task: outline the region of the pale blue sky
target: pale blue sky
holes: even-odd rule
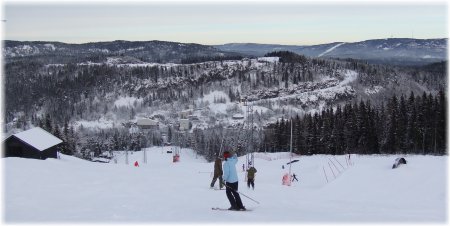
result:
[[[55,2],[45,3],[25,3],[15,4],[10,2],[3,5],[4,30],[3,40],[26,40],[59,41],[71,43],[79,43],[99,41],[126,40],[135,41],[158,40],[206,44],[221,44],[235,42],[244,42],[280,44],[318,44],[339,41],[350,42],[381,38],[444,38],[448,37],[447,23],[448,19],[447,5],[443,3],[417,3],[411,4],[403,2],[392,4],[384,3],[380,4],[372,3],[358,4],[354,2],[342,3],[337,2],[313,4],[289,2],[278,4],[274,2],[249,2],[242,4],[236,2],[228,3],[223,2],[212,4],[206,2],[136,3],[117,2],[110,4],[98,2],[94,4],[79,4],[73,3],[59,4]]]

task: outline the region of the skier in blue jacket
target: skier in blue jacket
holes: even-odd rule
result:
[[[237,154],[231,155],[231,153],[227,151],[226,150],[223,154],[224,160],[225,160],[223,166],[223,179],[225,183],[226,187],[226,194],[231,206],[228,210],[246,210],[242,203],[240,196],[238,192],[238,177],[236,169],[237,158]]]

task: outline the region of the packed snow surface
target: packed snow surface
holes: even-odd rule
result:
[[[290,160],[289,153],[255,153],[255,166],[257,170],[254,190],[247,188],[242,167],[246,158],[241,156],[237,165],[240,179],[239,192],[258,201],[260,205],[241,195],[244,205],[252,211],[247,212],[225,211],[213,211],[212,207],[228,208],[229,204],[224,191],[209,188],[214,163],[206,161],[189,149],[181,149],[179,162],[173,163],[172,147],[155,147],[131,154],[115,156],[116,161],[108,163],[95,163],[64,155],[59,159],[38,160],[15,158],[2,158],[4,173],[4,223],[118,223],[122,224],[137,223],[155,224],[166,223],[188,224],[197,223],[245,223],[262,224],[285,223],[301,224],[312,223],[400,223],[404,224],[419,223],[447,223],[447,156],[428,156],[406,155],[407,164],[392,170],[392,164],[398,155],[384,156],[375,155],[367,156],[335,156],[318,155],[312,156],[295,156],[291,159],[300,161],[287,165]],[[299,180],[292,182],[291,186],[282,185],[282,176],[289,171],[289,165],[292,173],[296,174]],[[139,167],[134,166],[135,161],[139,162]]]

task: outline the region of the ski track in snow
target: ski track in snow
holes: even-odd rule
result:
[[[241,196],[243,203],[252,212],[218,211],[211,211],[212,207],[228,208],[229,204],[224,191],[209,188],[215,162],[207,162],[190,149],[180,149],[180,162],[172,163],[172,153],[166,153],[174,148],[169,146],[146,148],[147,163],[143,162],[144,151],[129,152],[127,166],[124,154],[116,156],[117,163],[95,163],[64,155],[59,159],[38,160],[15,158],[2,158],[1,162],[4,169],[4,223],[118,223],[122,224],[139,223],[143,224],[179,223],[188,224],[197,223],[224,224],[246,222],[256,224],[279,223],[309,224],[314,223],[399,223],[403,224],[432,223],[444,224],[447,220],[447,187],[446,182],[447,156],[406,155],[407,164],[395,169],[390,169],[398,155],[373,155],[367,156],[351,155],[351,165],[347,164],[346,156],[315,155],[311,156],[295,156],[291,159],[300,161],[286,165],[290,161],[289,153],[256,153],[254,162],[256,169],[255,190],[246,188],[245,175],[241,168],[247,157],[241,156],[236,166],[238,171],[239,183],[239,192],[258,201],[259,205],[245,197]],[[290,170],[297,175],[299,181],[289,186],[282,185],[282,176]],[[133,167],[135,161],[139,161],[140,167]]]
[[[324,52],[318,55],[318,57],[320,57],[332,51],[338,47],[346,43],[344,42],[345,43],[340,43],[334,46],[329,49],[328,49]]]

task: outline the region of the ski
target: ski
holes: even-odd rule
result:
[[[226,211],[230,211],[228,209],[216,207],[212,207],[212,210],[217,210]]]
[[[226,208],[214,207],[212,207],[212,210],[225,211],[231,211],[240,212],[251,211],[250,209],[242,210],[230,210]]]

